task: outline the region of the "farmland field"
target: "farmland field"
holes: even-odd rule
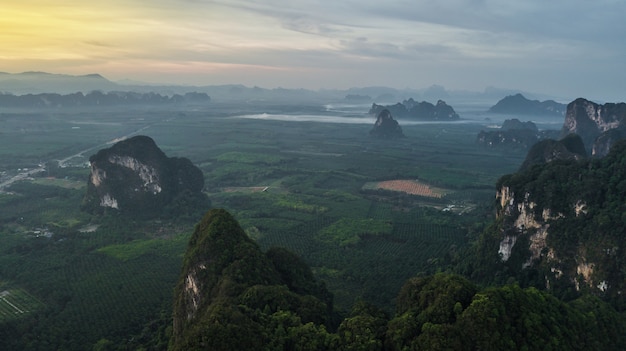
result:
[[[22,289],[10,289],[0,291],[0,323],[3,322],[18,318],[23,315],[35,312],[36,311],[43,307],[43,304],[37,299]]]
[[[406,193],[408,194],[433,198],[442,198],[448,192],[444,189],[432,187],[417,180],[385,180],[387,181],[373,182],[366,183],[363,187],[363,189],[379,189],[395,191]]]
[[[401,124],[406,138],[399,140],[381,140],[368,137],[372,124],[347,123],[343,120],[319,122],[244,118],[236,112],[264,113],[266,106],[238,106],[238,111],[218,104],[207,110],[156,110],[32,113],[0,114],[4,128],[0,145],[0,173],[3,180],[44,163],[47,171],[7,186],[8,194],[0,194],[0,281],[11,281],[25,290],[7,288],[8,298],[21,297],[32,312],[0,318],[0,340],[37,319],[38,338],[32,338],[33,349],[50,349],[45,342],[52,342],[56,349],[87,350],[103,338],[132,346],[146,329],[159,334],[169,327],[173,288],[176,283],[188,239],[200,218],[180,218],[170,223],[159,219],[144,221],[87,215],[79,210],[90,169],[83,167],[90,156],[120,137],[140,134],[149,135],[169,157],[187,157],[202,170],[211,206],[227,209],[263,250],[279,245],[297,253],[334,294],[336,308],[345,314],[358,298],[391,310],[401,284],[414,275],[444,270],[455,262],[458,249],[468,244],[468,226],[491,215],[489,205],[493,198],[496,179],[517,169],[526,154],[485,149],[475,144],[476,135],[485,125],[479,122],[456,124]],[[29,233],[36,228],[47,228],[51,237],[37,237]],[[1,311],[11,313],[12,306],[0,300]],[[76,336],[74,345],[66,344],[68,332]],[[450,205],[464,210],[445,211]],[[298,110],[290,105],[291,114]]]

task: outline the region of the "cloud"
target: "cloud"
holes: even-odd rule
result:
[[[624,92],[626,52],[622,37],[626,31],[626,0],[526,0],[449,0],[443,1],[409,0],[339,0],[324,2],[309,0],[290,1],[284,0],[114,0],[98,3],[75,0],[7,0],[0,16],[0,42],[4,43],[0,63],[4,70],[42,70],[63,68],[76,73],[81,69],[105,74],[130,75],[140,71],[144,78],[152,70],[155,80],[176,78],[175,71],[188,78],[201,77],[211,83],[211,77],[258,80],[254,85],[298,83],[306,87],[372,83],[421,87],[435,83],[463,87],[474,85],[480,90],[486,85],[540,89],[582,89],[593,79],[598,89]]]

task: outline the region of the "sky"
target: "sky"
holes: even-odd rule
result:
[[[4,0],[0,8],[0,71],[12,73],[38,71],[79,75],[97,73],[113,81],[127,79],[146,82],[191,85],[241,84],[269,88],[341,89],[370,86],[419,89],[436,84],[451,90],[481,91],[488,87],[515,89],[568,98],[584,97],[604,101],[626,101],[626,0],[385,0],[329,0],[124,0],[91,1],[81,0]]]

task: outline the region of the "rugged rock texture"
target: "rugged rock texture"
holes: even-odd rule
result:
[[[402,130],[398,123],[387,109],[383,109],[378,115],[374,127],[370,131],[370,135],[375,137],[384,138],[393,138],[404,137]]]
[[[592,147],[592,155],[601,157],[607,155],[609,152],[611,147],[617,142],[623,139],[626,139],[626,128],[620,127],[622,128],[612,129],[608,130],[599,135],[595,140]]]
[[[116,143],[110,148],[101,150],[90,158],[91,172],[82,206],[84,210],[93,213],[115,212],[134,216],[151,218],[163,216],[170,217],[208,209],[209,202],[202,190],[204,186],[203,173],[186,158],[169,158],[160,150],[152,139],[146,136],[136,136]]]
[[[519,277],[533,277],[533,284],[542,285],[561,294],[566,293],[567,289],[590,291],[606,298],[620,308],[626,307],[625,295],[626,291],[626,229],[623,215],[626,210],[626,163],[626,142],[619,142],[604,159],[567,160],[555,161],[501,178],[497,185],[497,227],[500,234],[499,253],[502,261],[506,262],[508,272]]]
[[[507,114],[530,115],[539,115],[562,116],[564,115],[566,109],[566,105],[558,103],[552,100],[541,101],[535,100],[530,100],[526,98],[521,94],[515,94],[504,98],[489,109],[488,112],[494,113]]]
[[[270,249],[265,255],[253,240],[249,238],[233,217],[226,210],[214,209],[207,212],[194,231],[185,254],[180,278],[174,294],[173,333],[170,350],[250,350],[273,349],[267,347],[283,330],[278,328],[289,319],[290,327],[295,329],[307,325],[322,325],[329,320],[332,307],[332,297],[323,285],[316,283],[310,270],[297,256],[283,249]]]
[[[579,98],[568,104],[564,124],[562,130],[562,135],[566,135],[571,133],[575,133],[581,136],[588,152],[595,156],[605,156],[613,142],[617,141],[618,137],[624,134],[626,130],[626,103],[608,103],[600,105],[583,98]],[[619,133],[614,132],[615,129],[619,130]]]
[[[411,99],[396,104],[386,106],[373,104],[369,112],[371,115],[378,115],[385,109],[398,118],[407,119],[446,121],[452,121],[460,119],[459,115],[454,110],[451,106],[447,105],[444,101],[440,100],[434,105],[425,101],[421,102],[417,102]]]

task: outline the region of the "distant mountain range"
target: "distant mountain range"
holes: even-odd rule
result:
[[[84,94],[80,92],[64,95],[53,93],[27,94],[24,95],[0,94],[0,106],[7,108],[56,108],[79,107],[95,107],[133,105],[153,105],[176,104],[204,104],[210,102],[210,97],[205,93],[185,93],[184,95],[176,94],[171,96],[154,93],[118,92],[112,92],[104,93],[98,90]]]
[[[0,72],[0,92],[17,95],[46,93],[69,94],[80,92],[85,94],[95,90],[106,92],[117,91],[152,92],[164,95],[184,94],[190,92],[202,92],[207,94],[217,101],[252,101],[259,102],[266,101],[297,103],[304,101],[346,101],[346,96],[368,96],[378,103],[390,103],[410,98],[430,101],[445,100],[454,103],[461,101],[482,101],[488,104],[507,95],[512,95],[521,92],[516,90],[487,87],[484,91],[446,90],[443,86],[435,85],[422,89],[398,89],[378,86],[343,89],[325,89],[317,90],[297,89],[249,87],[238,84],[195,86],[150,84],[128,80],[122,80],[118,82],[111,81],[99,74],[78,75],[56,74],[41,72],[7,73]],[[537,98],[551,98],[525,92],[525,95]]]
[[[19,95],[23,94],[46,93],[51,93],[66,94],[80,92],[90,92],[96,90],[107,91],[118,90],[122,90],[120,85],[110,81],[98,74],[91,74],[78,76],[40,72],[26,72],[15,74],[0,72],[0,91]]]

